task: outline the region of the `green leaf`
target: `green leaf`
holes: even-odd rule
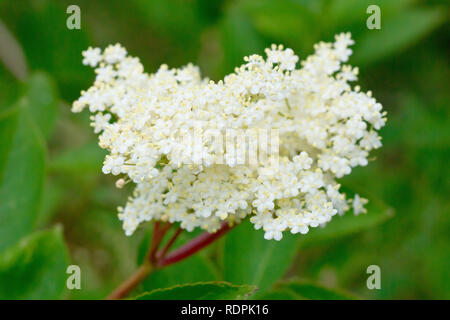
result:
[[[250,285],[235,285],[225,282],[200,282],[196,283],[183,285],[179,285],[164,289],[157,289],[136,297],[136,300],[187,300],[185,299],[194,300],[230,300],[245,299],[254,292],[256,288]]]
[[[445,21],[445,13],[439,8],[413,9],[403,11],[400,14],[383,19],[383,14],[381,17],[381,30],[368,30],[362,34],[361,38],[355,40],[356,44],[354,50],[355,54],[352,60],[357,65],[369,64],[393,54],[406,48],[412,45]]]
[[[54,215],[57,208],[60,204],[62,200],[63,196],[63,190],[61,185],[57,185],[54,181],[47,179],[44,185],[42,199],[40,208],[39,213],[36,219],[35,224],[35,228],[42,228],[50,223]]]
[[[249,284],[258,286],[260,292],[270,288],[272,284],[285,274],[295,255],[298,244],[299,237],[285,232],[282,241],[268,240],[264,240],[264,234],[262,230],[255,230],[253,226],[249,221],[245,221],[234,229],[225,237],[224,254],[223,260],[224,266],[224,274],[225,280],[238,284]]]
[[[27,112],[24,108],[17,107],[6,111],[0,115],[0,200],[0,225],[4,226],[0,230],[0,252],[15,243],[32,230],[38,211],[39,211],[45,173],[45,151],[40,133]]]
[[[350,300],[357,299],[357,297],[345,292],[340,290],[327,288],[310,282],[294,280],[292,281],[281,283],[278,287],[283,290],[287,290],[304,299],[319,300]]]
[[[311,228],[308,234],[301,236],[300,242],[300,246],[302,249],[327,242],[336,238],[350,235],[365,230],[372,228],[386,221],[394,216],[394,210],[384,204],[369,196],[369,202],[365,207],[368,213],[355,216],[351,210],[345,213],[341,216],[337,215],[332,218],[332,220],[323,227]]]
[[[58,99],[56,87],[51,78],[46,74],[42,72],[35,72],[28,80],[26,84],[26,88],[24,97],[22,97],[21,103],[27,106],[29,112],[33,120],[41,131],[44,137],[48,138],[52,132],[55,123]]]
[[[5,251],[0,257],[0,299],[57,299],[61,297],[65,289],[65,284],[67,276],[66,271],[68,263],[68,253],[63,240],[62,228],[56,227],[50,230],[35,233],[23,239],[19,243]]]
[[[8,71],[0,63],[0,112],[5,110],[9,108],[18,98],[21,92],[21,83]]]

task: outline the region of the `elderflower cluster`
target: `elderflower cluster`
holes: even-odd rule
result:
[[[349,47],[353,42],[349,34],[336,35],[334,43],[320,43],[315,46],[315,53],[302,62],[300,69],[295,69],[299,59],[292,50],[274,45],[266,50],[266,59],[256,54],[244,58],[245,63],[220,81],[215,82],[202,78],[198,68],[190,64],[179,69],[170,69],[163,64],[155,74],[145,74],[139,59],[128,56],[126,50],[119,45],[109,46],[104,50],[90,48],[83,53],[83,63],[95,68],[96,76],[94,84],[73,103],[73,112],[79,112],[88,106],[95,133],[99,133],[99,145],[110,152],[104,160],[103,173],[121,176],[117,183],[118,188],[131,181],[136,185],[133,195],[124,207],[119,207],[119,218],[127,235],[131,235],[141,222],[153,220],[179,222],[188,232],[197,227],[214,233],[224,221],[234,224],[249,216],[256,229],[264,229],[266,239],[281,240],[283,231],[306,234],[310,228],[326,224],[336,214],[342,214],[352,206],[356,215],[365,211],[363,205],[368,201],[356,195],[354,200],[347,199],[335,179],[351,173],[353,167],[367,165],[369,151],[382,146],[377,132],[387,121],[381,105],[372,97],[371,92],[360,92],[358,85],[352,88],[349,82],[357,80],[358,69],[344,64],[352,53]],[[191,132],[201,137],[209,130],[222,132],[228,129],[249,129],[279,130],[279,157],[276,165],[269,161],[253,164],[238,164],[232,159],[231,150],[224,149],[224,163],[215,161],[217,153],[208,139],[203,139],[197,152],[188,152],[191,147],[182,139]]]

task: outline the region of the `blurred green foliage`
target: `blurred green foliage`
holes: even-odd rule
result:
[[[66,275],[59,271],[65,269],[68,263],[68,253],[64,243],[61,228],[56,227],[49,230],[38,232],[26,237],[3,253],[0,259],[0,299],[57,299],[65,289]],[[14,286],[10,283],[21,284]],[[51,257],[48,256],[51,251]]]
[[[367,215],[355,217],[350,213],[334,219],[326,228],[314,230],[307,235],[287,236],[280,243],[266,240],[246,222],[217,243],[182,262],[152,274],[135,293],[150,292],[145,298],[186,296],[186,288],[172,286],[196,282],[225,280],[234,284],[209,283],[189,287],[188,297],[237,298],[253,293],[253,284],[260,288],[254,298],[283,299],[349,298],[354,296],[368,299],[450,298],[449,194],[450,190],[450,114],[449,109],[448,10],[447,1],[383,0],[199,0],[131,1],[3,0],[0,4],[0,49],[0,279],[0,298],[102,298],[134,271],[151,234],[150,224],[143,227],[131,237],[125,237],[116,214],[116,207],[124,204],[133,186],[117,191],[112,178],[100,173],[104,153],[97,145],[86,114],[70,114],[70,103],[93,82],[94,72],[81,64],[81,51],[90,45],[103,47],[111,43],[121,42],[132,55],[140,57],[148,72],[153,72],[163,62],[175,67],[192,62],[200,65],[203,74],[217,81],[241,62],[244,55],[261,52],[272,43],[281,43],[292,48],[302,59],[312,52],[313,43],[330,40],[336,32],[351,31],[356,42],[350,63],[360,66],[362,90],[371,90],[388,112],[388,124],[381,132],[384,147],[373,154],[374,161],[341,180],[345,188],[370,198]],[[69,263],[80,265],[82,272],[82,290],[65,290],[66,268]],[[382,290],[367,290],[367,267],[373,264],[381,266]],[[372,3],[381,7],[381,30],[366,29],[367,8]],[[68,30],[66,9],[72,3],[81,7],[81,30]],[[13,50],[14,44],[5,32],[13,36],[24,53],[25,61]],[[22,62],[27,68],[23,78],[14,72]],[[175,244],[181,244],[193,235],[184,233]],[[171,287],[169,291],[151,291]]]

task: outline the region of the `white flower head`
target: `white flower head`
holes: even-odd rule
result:
[[[91,118],[95,133],[99,134],[99,146],[109,151],[103,166],[103,173],[118,175],[117,187],[129,182],[136,184],[133,195],[119,212],[126,235],[131,235],[143,221],[161,220],[180,223],[181,227],[189,231],[197,227],[215,233],[223,222],[236,223],[249,216],[256,229],[264,229],[266,239],[280,240],[285,231],[305,234],[312,228],[326,224],[338,213],[343,214],[352,206],[355,214],[365,212],[364,205],[367,201],[357,195],[350,201],[340,190],[336,179],[350,174],[354,167],[367,165],[370,151],[382,145],[377,132],[386,122],[385,112],[370,92],[364,93],[349,83],[357,80],[358,69],[343,64],[352,53],[349,47],[353,42],[349,34],[340,34],[334,43],[320,43],[315,46],[315,53],[300,63],[301,68],[296,69],[298,58],[291,49],[276,46],[266,49],[267,58],[257,55],[246,57],[243,65],[220,81],[214,82],[201,77],[199,69],[191,64],[179,69],[171,69],[164,64],[153,74],[145,73],[139,59],[127,56],[127,51],[119,45],[108,46],[103,52],[97,48],[90,48],[83,53],[83,63],[96,67],[97,78],[93,86],[84,92],[72,106],[75,113],[87,108],[94,114]],[[244,163],[245,157],[233,156],[239,148],[218,139],[229,130],[275,130],[278,134],[276,144],[270,141],[269,148],[279,148],[279,154],[251,164]],[[251,143],[244,139],[240,144],[248,148]]]

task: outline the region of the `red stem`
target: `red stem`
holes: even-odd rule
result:
[[[223,222],[220,229],[214,233],[204,233],[193,239],[186,244],[177,249],[163,257],[157,261],[157,267],[161,267],[170,265],[186,258],[190,256],[205,247],[230,230],[231,228],[227,222]]]
[[[156,262],[156,254],[159,246],[163,238],[167,231],[172,225],[173,224],[168,223],[162,226],[159,222],[155,222],[154,229],[151,246],[147,259],[153,264]]]
[[[182,228],[178,228],[175,233],[170,239],[166,245],[161,251],[156,254],[156,259],[159,260],[164,257],[165,257],[168,251],[171,247],[175,241],[181,233],[183,229]]]
[[[164,235],[171,226],[170,222],[162,227],[158,221],[155,225],[151,247],[148,253],[147,258],[143,265],[127,280],[123,283],[106,298],[109,299],[121,299],[133,291],[135,287],[145,279],[152,271],[156,267],[163,267],[175,263],[188,257],[205,247],[227,232],[232,228],[225,222],[223,222],[220,229],[214,233],[204,233],[191,240],[191,241],[170,253],[166,255],[167,252],[173,244],[175,240],[181,232],[181,228],[177,230],[168,243],[161,252],[161,254],[156,253],[160,243]]]
[[[152,269],[148,263],[143,265],[128,279],[117,288],[108,296],[107,295],[106,300],[116,300],[121,299],[126,296],[149,275]]]

